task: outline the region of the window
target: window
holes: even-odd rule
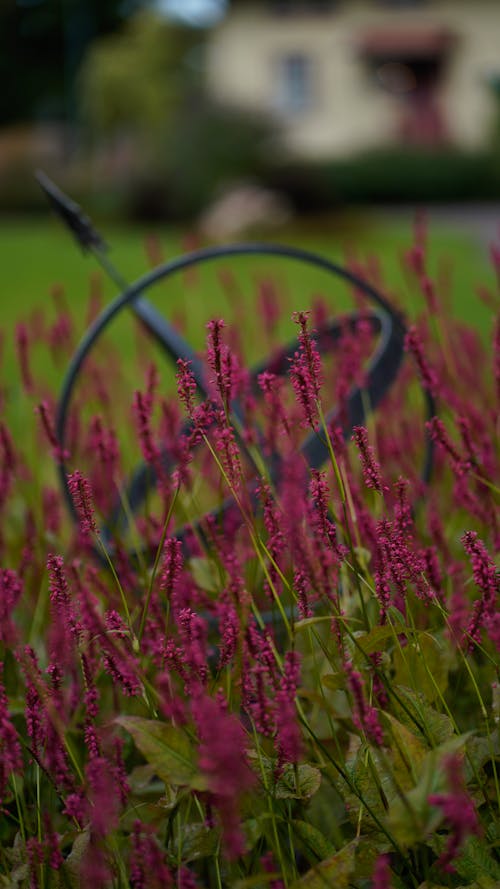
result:
[[[304,111],[312,105],[312,66],[310,58],[303,53],[290,53],[279,60],[278,75],[278,88],[277,101],[278,109],[286,113],[296,113]]]

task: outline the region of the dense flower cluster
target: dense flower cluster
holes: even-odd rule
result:
[[[496,324],[490,361],[484,361],[485,345],[472,330],[444,318],[441,291],[428,254],[425,225],[418,218],[414,243],[403,258],[407,276],[425,308],[406,334],[408,357],[378,412],[352,426],[352,387],[363,386],[376,343],[360,290],[352,292],[359,314],[345,318],[333,340],[329,333],[330,305],[319,297],[288,321],[297,344],[285,350],[273,341],[287,296],[267,272],[254,279],[265,345],[274,351],[270,362],[251,373],[244,362],[243,291],[232,268],[222,269],[217,281],[237,309],[238,325],[208,319],[205,356],[176,362],[176,386],[165,384],[140,326],[125,370],[111,340],[101,361],[88,359],[84,388],[70,413],[64,449],[57,438],[50,386],[33,369],[32,346],[43,346],[56,367],[75,341],[79,327],[59,293],[53,324],[22,320],[13,337],[27,418],[36,411],[32,436],[17,427],[19,389],[1,388],[5,409],[0,436],[0,883],[21,889],[79,885],[102,889],[151,889],[269,885],[277,889],[327,885],[379,889],[408,886],[474,886],[483,867],[487,886],[498,884],[498,651],[500,647],[498,550],[500,325]],[[350,256],[350,267],[376,286],[381,286],[380,264]],[[427,435],[434,446],[434,475],[424,485],[421,470]],[[436,397],[436,417],[423,417],[420,386]],[[319,438],[326,456],[323,465],[309,466],[310,442]],[[87,315],[93,318],[102,295],[93,282]],[[65,471],[73,516],[55,481]],[[183,278],[186,287],[197,287],[196,273]],[[148,253],[158,259],[158,243],[149,242]]]

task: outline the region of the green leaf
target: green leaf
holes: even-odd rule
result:
[[[263,835],[265,831],[265,825],[264,823],[265,819],[261,817],[249,818],[242,822],[241,826],[244,834],[246,848],[248,852],[255,846],[258,841]]]
[[[335,847],[324,835],[320,830],[309,823],[302,820],[293,820],[292,823],[293,832],[304,845],[308,853],[315,855],[320,861],[328,858],[335,854]]]
[[[260,755],[255,751],[250,751],[248,757],[254,768],[263,780],[265,785],[276,799],[309,799],[318,791],[321,784],[321,772],[317,768],[306,763],[302,763],[296,767],[291,764],[286,764],[280,776],[276,779],[276,761],[262,754]]]
[[[425,881],[418,886],[418,889],[448,889],[447,885],[441,884],[437,884],[433,882]]]
[[[392,737],[392,741],[390,745],[390,757],[393,774],[399,785],[403,790],[407,790],[414,786],[416,780],[428,751],[423,742],[405,726],[389,713],[382,713],[382,719],[388,723]]]
[[[453,860],[453,864],[460,877],[469,881],[476,880],[483,876],[490,878],[498,884],[500,880],[500,866],[493,856],[490,846],[484,839],[471,835],[466,841],[458,857]],[[437,854],[441,854],[447,843],[447,837],[440,835],[436,835],[429,844]]]
[[[402,629],[398,627],[397,631],[389,625],[385,625],[376,627],[367,633],[355,633],[354,636],[356,641],[355,652],[355,660],[361,659],[365,661],[363,656],[359,651],[359,647],[365,655],[369,655],[380,650],[384,642],[389,638],[394,640],[396,636],[396,632],[401,633]]]
[[[302,877],[291,885],[291,889],[325,889],[325,887],[335,887],[335,889],[348,889],[351,876],[355,868],[355,854],[359,840],[355,839],[332,856],[315,866]]]
[[[134,795],[143,799],[159,799],[165,792],[165,786],[164,782],[158,779],[156,770],[154,766],[149,764],[136,766],[128,776],[128,783],[131,791]]]
[[[456,889],[498,889],[498,881],[493,880],[488,877],[482,879],[479,881],[475,881],[471,883],[467,883],[467,886],[463,885],[457,886]],[[418,889],[449,889],[449,884],[438,884],[433,882],[425,881],[418,886]]]
[[[185,863],[194,861],[214,855],[220,841],[220,831],[213,828],[208,828],[204,823],[186,823],[176,832],[175,841],[169,845],[168,852],[171,859],[175,863],[181,861]]]
[[[275,795],[277,799],[309,799],[318,791],[321,784],[321,772],[316,768],[306,763],[298,765],[297,770],[292,764],[287,764],[284,768],[283,772],[276,782]]]
[[[354,551],[362,567],[366,568],[370,564],[372,557],[371,551],[361,546],[354,547]]]
[[[388,607],[388,616],[390,621],[396,628],[397,633],[401,632],[405,632],[407,628],[405,623],[405,619],[401,611],[396,606],[392,605]]]
[[[394,793],[393,785],[376,750],[370,749],[364,744],[360,744],[353,762],[346,763],[346,771],[350,780],[347,785],[343,777],[338,776],[334,782],[346,806],[349,819],[353,825],[364,830],[372,832],[377,829],[370,812],[380,819],[384,817],[386,813],[387,802]]]
[[[468,758],[464,763],[466,782],[467,784],[474,776],[474,770],[478,772],[490,761],[500,756],[500,734],[497,728],[491,734],[485,737],[479,737],[475,736],[469,739],[466,747]]]
[[[189,561],[189,570],[197,586],[204,591],[210,593],[215,593],[219,591],[221,586],[221,580],[219,572],[215,564],[206,558],[198,557],[192,557]]]
[[[392,845],[382,833],[365,837],[360,837],[358,848],[356,850],[356,861],[355,874],[356,880],[367,880],[371,878],[378,855],[392,851]]]
[[[321,684],[330,690],[335,691],[340,690],[345,688],[346,684],[346,674],[343,672],[338,672],[334,673],[328,673],[322,676],[321,677]]]
[[[433,745],[437,745],[452,737],[454,733],[453,723],[447,715],[438,712],[428,704],[422,694],[416,692],[409,688],[401,686],[394,689],[398,697],[401,701],[401,705],[394,697],[392,709],[395,715],[404,725],[427,741],[427,736],[431,737]]]
[[[232,884],[232,889],[261,889],[276,880],[280,879],[281,874],[277,872],[261,872],[261,873],[239,880]]]
[[[448,670],[442,646],[435,637],[426,632],[418,632],[416,641],[412,640],[403,648],[398,648],[393,651],[393,665],[395,672],[394,680],[397,685],[401,685],[416,689],[423,694],[428,701],[432,702],[439,698],[440,694],[446,690],[448,679]]]
[[[4,850],[5,857],[11,866],[10,873],[5,878],[4,886],[8,889],[18,889],[29,876],[29,865],[27,860],[26,845],[19,831],[15,838],[13,847],[9,849]]]
[[[444,792],[447,787],[447,777],[442,765],[443,758],[464,748],[470,732],[459,736],[456,736],[428,753],[422,763],[417,783],[414,788],[405,793],[405,801],[397,797],[391,804],[388,815],[389,831],[401,846],[408,847],[419,842],[427,842],[442,821],[442,813],[438,808],[429,804],[428,799],[429,795]]]
[[[331,623],[332,619],[332,615],[319,615],[319,616],[307,618],[302,619],[294,623],[294,630],[299,631],[307,628],[327,621]]]
[[[71,851],[65,860],[63,865],[64,877],[62,881],[63,885],[68,884],[72,887],[78,888],[82,885],[81,881],[82,873],[82,864],[90,842],[90,830],[86,829],[75,836]]]
[[[148,720],[140,717],[128,716],[117,717],[115,721],[129,732],[132,736],[136,745],[148,763],[154,766],[157,776],[168,785],[189,785],[192,789],[207,790],[206,780],[197,772],[195,747],[180,729],[157,720]]]

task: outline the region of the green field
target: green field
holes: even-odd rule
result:
[[[54,217],[47,214],[46,218],[0,220],[0,254],[2,265],[2,294],[1,325],[7,333],[7,350],[9,354],[13,326],[37,309],[43,309],[47,319],[53,318],[55,310],[51,290],[55,283],[61,285],[78,327],[83,329],[91,276],[99,269],[95,259],[83,253]],[[243,311],[240,303],[246,303],[251,340],[259,341],[259,320],[253,307],[257,279],[275,273],[287,297],[287,310],[307,308],[313,296],[320,293],[327,297],[333,313],[353,304],[345,288],[326,275],[294,263],[247,257],[224,262],[202,269],[194,283],[179,276],[169,284],[161,284],[149,295],[166,316],[172,318],[182,312],[189,337],[198,346],[204,341],[203,325],[209,318],[221,314],[229,319]],[[375,256],[381,265],[387,295],[396,294],[410,315],[421,307],[421,302],[403,274],[401,263],[402,252],[411,244],[411,220],[404,224],[375,223],[360,218],[326,219],[287,228],[272,239],[283,243],[299,245],[319,252],[332,259],[343,262],[349,249],[361,261]],[[491,313],[477,298],[476,289],[479,284],[492,286],[494,280],[483,250],[471,240],[439,228],[430,232],[431,271],[443,289],[451,293],[450,312],[487,334],[491,328]],[[182,253],[183,232],[169,228],[121,227],[102,225],[102,232],[110,247],[108,256],[128,280],[134,280],[149,267],[145,246],[147,235],[154,234],[166,259]],[[225,293],[218,276],[222,267],[236,276],[237,286],[232,294]],[[102,277],[105,302],[116,294],[116,287]],[[292,328],[288,315],[284,320],[284,333]]]

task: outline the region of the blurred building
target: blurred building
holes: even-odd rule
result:
[[[491,138],[496,102],[491,84],[500,71],[500,0],[248,0],[233,1],[225,18],[210,34],[207,57],[208,90],[214,99],[229,106],[271,114],[279,121],[285,144],[292,154],[311,159],[343,157],[365,150],[400,144],[436,148],[449,144],[463,150],[482,149]]]

